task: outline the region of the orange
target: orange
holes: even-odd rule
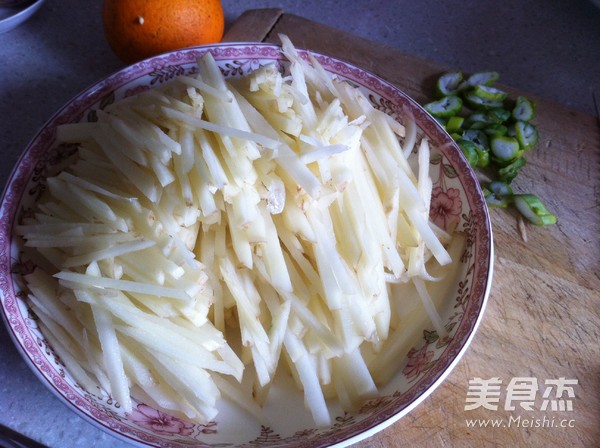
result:
[[[165,52],[196,45],[216,43],[222,39],[224,28],[224,14],[220,0],[104,0],[102,13],[105,36],[111,48],[120,59],[127,63],[132,63]]]

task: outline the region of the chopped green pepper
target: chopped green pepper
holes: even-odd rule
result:
[[[503,167],[498,170],[498,176],[500,180],[506,183],[510,184],[514,179],[517,175],[520,169],[524,167],[526,163],[525,158],[519,157],[511,163]]]
[[[515,120],[524,121],[530,121],[535,115],[535,103],[522,96],[518,96],[515,103],[515,106],[512,111],[512,116]]]
[[[462,126],[465,119],[464,117],[457,116],[453,116],[448,119],[445,127],[446,127],[447,132],[452,133],[457,131],[461,129]]]
[[[467,116],[465,120],[464,127],[471,129],[482,129],[492,122],[490,118],[486,112],[480,111],[478,112],[474,112]]]
[[[483,111],[477,111],[468,115],[465,120],[465,127],[473,129],[483,129],[492,124],[502,124],[510,118],[510,112],[503,108],[490,108],[489,110]]]
[[[463,78],[462,72],[458,71],[452,71],[443,74],[439,78],[436,84],[436,89],[438,96],[442,97],[456,94],[459,86]]]
[[[517,139],[522,149],[527,150],[531,149],[538,143],[539,137],[537,130],[533,124],[523,121],[517,121],[514,125],[515,138]]]
[[[488,189],[484,189],[484,197],[486,202],[490,207],[501,208],[506,208],[511,202],[510,198],[506,197],[500,197],[496,195]]]
[[[425,110],[433,116],[437,118],[447,118],[456,115],[462,108],[463,104],[461,98],[457,96],[453,95],[449,95],[439,100],[429,103],[424,106]]]
[[[511,187],[507,183],[499,181],[491,181],[488,185],[484,192],[484,194],[486,201],[490,206],[495,207],[505,208],[512,202],[513,192]]]
[[[518,141],[512,137],[501,135],[496,135],[490,139],[490,148],[495,162],[501,165],[507,165],[520,156],[521,149]]]
[[[476,145],[472,142],[461,138],[457,140],[457,144],[465,156],[468,162],[472,167],[476,167],[479,161],[479,157]]]
[[[498,123],[492,123],[482,130],[488,135],[491,136],[502,135],[506,135],[508,131],[508,128],[502,124]]]
[[[508,95],[507,93],[501,90],[490,86],[479,84],[474,87],[473,92],[475,96],[486,100],[495,101],[504,101]]]
[[[494,71],[487,71],[483,72],[477,72],[469,76],[469,77],[466,81],[466,85],[473,87],[477,85],[485,85],[489,86],[495,83],[499,78],[499,73]]]
[[[463,132],[462,135],[463,138],[472,142],[479,146],[484,147],[489,147],[489,141],[486,135],[482,130],[474,129],[468,129]]]
[[[478,154],[478,158],[477,167],[482,168],[489,166],[491,158],[490,157],[490,153],[488,148],[479,146],[476,145],[476,149]]]
[[[541,226],[555,224],[557,220],[556,216],[549,212],[541,200],[536,195],[530,194],[518,194],[513,196],[515,206],[524,217],[535,225]]]
[[[494,108],[487,111],[487,114],[489,118],[492,122],[499,123],[503,123],[508,120],[511,116],[511,112],[506,109],[502,108]]]
[[[484,196],[486,203],[489,207],[498,208],[504,208],[508,207],[509,203],[505,198],[497,198],[493,193],[487,192],[484,189]]]
[[[462,138],[473,143],[478,154],[478,160],[477,167],[484,168],[488,166],[490,162],[490,157],[488,141],[487,137],[484,132],[476,129],[467,129],[462,134]]]
[[[482,168],[494,163],[492,176],[496,179],[483,188],[486,202],[490,207],[506,207],[514,202],[512,198],[516,198],[521,212],[531,221],[540,225],[556,223],[556,217],[547,212],[537,197],[530,195],[513,195],[510,184],[526,164],[523,154],[538,143],[539,137],[536,127],[529,122],[535,115],[535,103],[519,95],[511,106],[507,93],[493,86],[499,78],[499,74],[494,71],[474,73],[463,81],[463,73],[458,71],[446,73],[439,77],[436,86],[437,95],[443,99],[425,105],[425,109],[439,122],[443,124],[446,130],[457,143],[470,165],[475,168]]]
[[[498,196],[513,196],[513,191],[509,184],[505,182],[495,180],[489,183],[488,187],[492,192]]]
[[[499,108],[503,106],[503,102],[498,100],[492,100],[484,98],[479,97],[473,92],[467,92],[464,96],[465,101],[472,107],[475,109],[488,109]]]

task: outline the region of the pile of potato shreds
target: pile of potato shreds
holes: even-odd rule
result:
[[[429,143],[412,120],[402,125],[374,107],[359,89],[329,75],[310,54],[303,60],[287,38],[282,35],[283,51],[289,62],[289,75],[283,75],[273,63],[243,77],[225,79],[210,52],[198,60],[198,75],[178,77],[154,89],[118,101],[98,111],[96,122],[63,125],[58,129],[57,140],[80,145],[72,163],[58,175],[47,179],[48,190],[39,202],[34,217],[25,219],[16,229],[36,255],[38,268],[26,277],[31,307],[39,317],[40,328],[75,380],[88,391],[110,393],[127,412],[132,409],[132,397],[174,415],[205,423],[216,417],[219,398],[229,399],[259,417],[276,374],[291,375],[304,394],[305,404],[318,426],[332,422],[327,400],[336,398],[348,410],[374,395],[398,371],[410,347],[419,340],[426,326],[442,335],[446,332],[436,309],[456,271],[464,239],[436,227],[428,218],[432,186],[429,174]]]

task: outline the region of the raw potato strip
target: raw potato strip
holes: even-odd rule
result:
[[[391,312],[386,279],[406,282],[412,274],[426,275],[424,264],[427,260],[424,251],[427,246],[442,264],[449,262],[446,251],[437,238],[432,238],[433,231],[424,216],[428,216],[431,182],[426,169],[429,164],[426,138],[421,138],[423,153],[418,160],[419,174],[413,172],[407,158],[412,152],[417,127],[410,123],[407,150],[399,144],[398,137],[407,133],[403,127],[391,124],[389,118],[373,108],[364,95],[343,82],[324,78],[316,60],[309,56],[311,68],[284,38],[284,52],[292,61],[291,104],[279,99],[287,86],[276,79],[281,75],[275,70],[262,70],[246,84],[252,88],[243,91],[243,83],[236,82],[237,91],[254,107],[250,109],[240,98],[239,103],[249,110],[250,117],[260,112],[269,124],[259,123],[256,128],[273,129],[299,153],[303,152],[306,165],[316,162],[323,182],[338,192],[317,203],[292,193],[300,205],[301,216],[307,216],[310,230],[304,232],[314,244],[311,251],[325,294],[322,298],[333,315],[338,334],[344,337],[346,350],[372,339],[374,349],[379,350],[390,332]],[[340,104],[349,115],[344,125],[367,122],[361,129],[366,130],[359,143],[361,156],[353,155],[350,135],[361,136],[361,132],[353,134],[339,126],[336,134],[327,126]],[[303,126],[295,141],[284,137],[287,122],[278,118],[277,113],[290,117],[300,117]],[[412,248],[398,245],[398,237],[413,244],[414,235],[426,234],[418,240],[420,257],[412,259],[411,272],[407,272]],[[333,135],[344,136],[347,147],[325,151],[318,148],[341,143],[332,139]],[[374,339],[365,318],[365,310],[371,310],[378,334]],[[358,396],[341,388],[337,395],[353,402]],[[353,315],[344,309],[359,310],[363,298],[372,298],[370,303]],[[315,148],[325,154],[326,158],[308,157]],[[351,265],[361,274],[355,280],[349,274]],[[348,226],[348,212],[354,217],[353,228]],[[313,115],[320,117],[319,125],[312,127]],[[356,299],[353,306],[348,306],[347,294]],[[302,219],[290,220],[288,225],[293,228]],[[369,215],[357,213],[352,214],[353,210],[369,210]],[[282,216],[288,216],[286,210],[297,210],[287,205]],[[363,336],[359,336],[358,328],[362,328]],[[280,236],[288,234],[279,229]],[[351,174],[346,167],[354,167]],[[306,105],[307,96],[312,104]],[[377,243],[368,240],[374,237]]]
[[[194,373],[187,378],[186,387],[170,390],[170,400],[165,395],[167,389],[161,389],[132,372],[131,362],[124,362],[120,346],[141,354],[156,351],[158,341],[146,331],[153,321],[131,318],[135,313],[118,314],[118,308],[107,306],[115,296],[127,297],[132,309],[152,313],[159,323],[153,323],[154,335],[162,334],[162,341],[172,341],[171,347],[180,347],[184,340],[175,336],[186,328],[197,328],[207,322],[212,291],[203,265],[197,262],[191,250],[196,244],[201,201],[197,201],[191,188],[197,155],[214,149],[196,147],[195,133],[183,124],[178,127],[156,123],[153,119],[138,112],[132,99],[115,103],[98,115],[99,122],[69,126],[59,133],[62,139],[84,139],[79,161],[56,177],[47,180],[51,190],[43,197],[37,218],[18,228],[28,246],[40,248],[54,266],[48,268],[55,280],[43,280],[39,275],[29,279],[33,303],[43,303],[44,308],[36,308],[48,321],[48,328],[67,328],[71,337],[64,342],[73,354],[87,354],[89,361],[81,364],[85,374],[75,373],[88,386],[93,377],[127,409],[131,409],[130,388],[141,390],[156,403],[165,403],[170,410],[200,421],[212,418],[218,390],[204,385],[204,374],[194,386]],[[209,345],[211,355],[193,359],[204,366],[241,380],[243,366],[235,352],[227,346],[221,331],[202,334],[193,332],[187,349],[171,350],[169,354],[176,363],[187,364],[187,357],[199,350],[197,340]],[[47,300],[57,292],[73,289],[77,298],[69,309],[61,310]],[[164,365],[173,363],[142,356],[141,362],[151,363],[166,376],[171,375]],[[198,398],[188,401],[182,396],[192,389]],[[193,112],[198,105],[197,101],[189,106]],[[213,398],[199,397],[212,392]],[[210,213],[221,213],[216,206]],[[186,372],[197,372],[191,365]],[[110,172],[122,172],[123,178]],[[145,96],[139,100],[147,105]]]
[[[111,386],[111,392],[115,398],[123,407],[126,412],[131,412],[132,408],[132,404],[129,389],[128,381],[126,376],[120,351],[119,343],[111,315],[103,309],[92,306],[92,311],[94,316],[94,320],[100,342],[103,355],[104,364]]]
[[[26,218],[15,230],[43,257],[43,268],[28,276],[31,306],[77,381],[86,388],[96,383],[128,409],[133,407],[130,394],[172,414],[203,423],[213,420],[220,397],[234,402],[263,422],[261,407],[279,370],[288,371],[304,393],[306,407],[319,427],[332,424],[327,400],[336,399],[348,410],[375,396],[428,325],[443,337],[447,335],[438,308],[446,289],[454,286],[461,246],[428,220],[432,187],[429,171],[429,142],[409,115],[400,124],[376,108],[362,91],[327,73],[315,55],[299,53],[286,36],[281,36],[283,54],[289,59],[289,75],[270,64],[242,77],[226,79],[209,51],[198,62],[198,73],[185,75],[140,94],[115,102],[97,112],[98,122],[64,125],[56,134],[61,141],[81,144],[76,160],[60,174],[47,180],[48,188],[33,216]]]

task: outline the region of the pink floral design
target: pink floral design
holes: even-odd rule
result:
[[[201,425],[202,427],[201,431],[200,432],[204,434],[215,434],[218,432],[216,427],[217,423],[218,422],[211,421],[205,425]]]
[[[130,416],[131,419],[141,426],[150,430],[157,434],[166,435],[176,435],[188,436],[192,434],[194,425],[190,423],[156,410],[144,404],[139,404]]]
[[[416,351],[413,347],[408,353],[409,362],[403,370],[403,372],[408,379],[415,377],[421,373],[425,370],[432,359],[434,355],[434,351],[427,351],[428,345],[426,344],[420,349]]]
[[[462,209],[462,203],[459,190],[455,188],[449,188],[446,192],[440,187],[435,187],[432,191],[430,213],[430,217],[436,225],[446,230],[450,230],[456,227],[460,221],[460,216]]]

